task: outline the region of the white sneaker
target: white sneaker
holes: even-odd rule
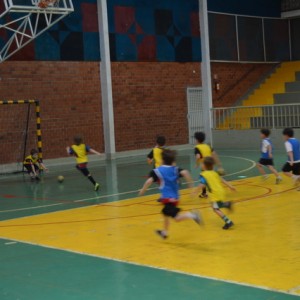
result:
[[[283,180],[282,177],[278,176],[277,178],[276,176],[276,182],[274,183],[278,184]]]

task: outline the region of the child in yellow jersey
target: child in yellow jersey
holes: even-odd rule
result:
[[[223,184],[224,184],[232,190],[235,191],[235,188],[225,180],[216,172],[214,171],[214,167],[215,161],[213,157],[205,157],[203,163],[203,170],[200,175],[200,183],[199,188],[202,189],[205,187],[208,189],[211,200],[212,207],[214,211],[218,216],[224,220],[225,224],[222,229],[228,229],[234,225],[234,223],[219,209],[224,208],[231,209],[231,202],[228,201],[224,202],[223,201],[226,197],[226,193]]]
[[[48,171],[48,170],[44,164],[42,162],[38,155],[38,151],[36,149],[32,149],[30,153],[24,160],[23,165],[26,169],[31,178],[31,180],[35,180],[39,181],[40,180],[39,176],[38,176],[41,170],[43,170]]]
[[[77,163],[76,168],[85,176],[89,179],[94,186],[94,190],[96,191],[100,188],[100,184],[96,182],[87,168],[88,160],[87,153],[92,153],[97,155],[101,155],[101,153],[100,153],[88,146],[84,144],[81,137],[77,136],[75,137],[74,138],[74,142],[75,144],[70,147],[66,148],[67,152],[69,155],[73,155],[76,157],[76,161]]]
[[[158,136],[156,140],[156,145],[151,151],[148,155],[147,158],[148,164],[150,164],[154,163],[154,167],[157,168],[161,166],[162,164],[162,153],[164,149],[164,147],[166,143],[166,138],[163,136]]]
[[[222,165],[217,154],[214,150],[210,145],[204,143],[206,137],[204,132],[197,132],[194,134],[194,138],[195,138],[197,143],[194,149],[194,151],[196,162],[196,167],[199,167],[203,161],[205,157],[213,157],[219,169],[223,166]],[[202,198],[207,198],[208,196],[206,192],[206,187],[203,187],[203,189],[199,197]]]

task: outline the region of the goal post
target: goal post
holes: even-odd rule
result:
[[[40,105],[39,100],[0,100],[0,149],[1,153],[0,160],[0,174],[18,173],[24,171],[23,163],[24,159],[30,152],[31,148],[36,148],[38,152],[38,156],[42,161],[42,135],[41,128]]]

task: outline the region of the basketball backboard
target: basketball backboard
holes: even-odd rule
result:
[[[74,11],[72,0],[0,0],[0,62],[4,61],[52,26],[66,16]]]

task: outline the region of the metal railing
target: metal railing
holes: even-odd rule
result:
[[[211,109],[212,117],[212,125],[214,130],[230,130],[228,129],[237,130],[249,129],[272,128],[283,128],[287,127],[300,128],[300,103],[298,104],[272,105],[258,106],[241,106],[237,107],[215,108]]]

